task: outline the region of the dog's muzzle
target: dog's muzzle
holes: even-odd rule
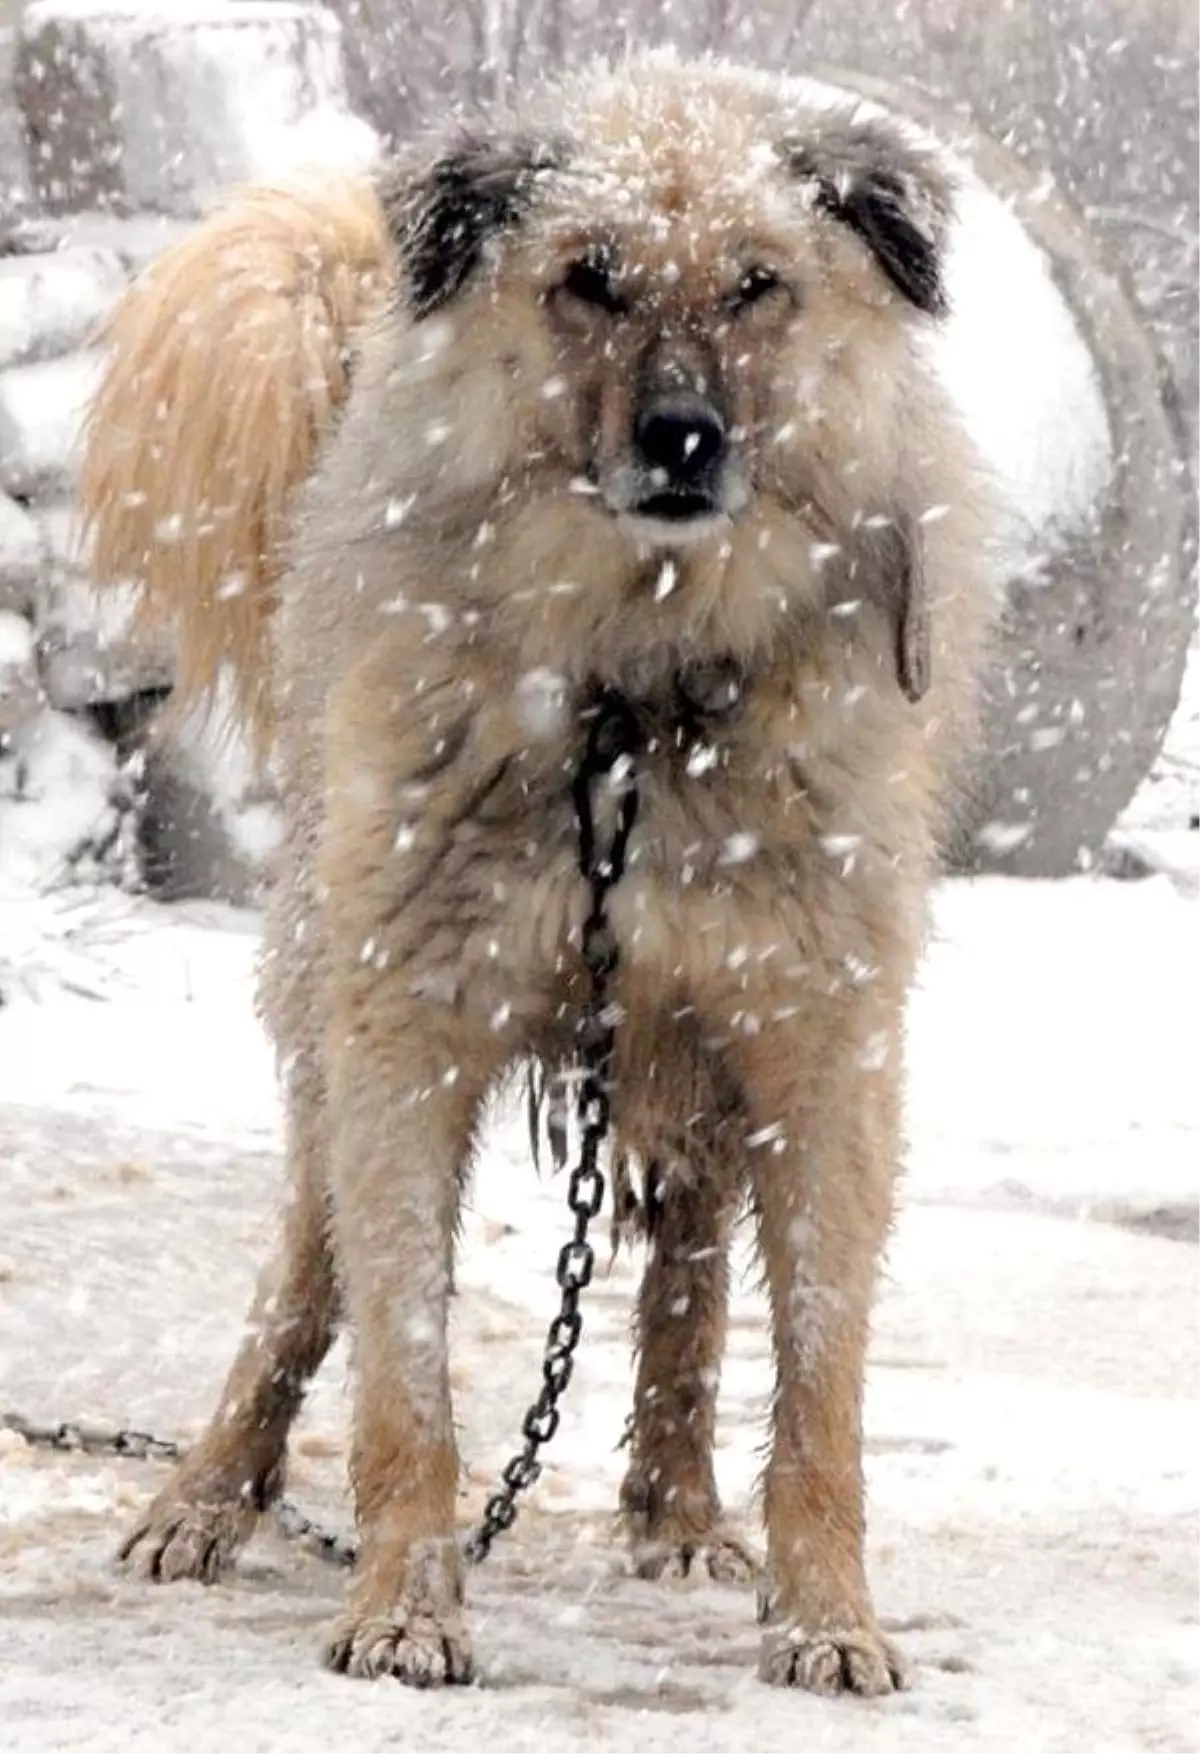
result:
[[[713,517],[723,509],[720,502],[720,479],[727,449],[725,424],[718,413],[703,397],[689,394],[658,398],[641,412],[635,424],[634,447],[636,460],[643,478],[641,492],[630,509],[636,516],[673,523],[685,523],[693,519]]]
[[[654,395],[637,414],[627,455],[601,484],[607,501],[629,532],[640,540],[670,546],[698,540],[740,510],[745,499],[723,415],[707,398],[690,390]]]

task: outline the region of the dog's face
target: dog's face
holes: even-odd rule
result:
[[[792,111],[783,87],[712,76],[680,82],[662,68],[591,90],[553,132],[471,141],[401,188],[390,209],[415,329],[438,317],[453,330],[453,402],[461,423],[447,467],[464,482],[519,484],[525,505],[554,501],[580,535],[644,558],[648,551],[676,551],[685,566],[704,550],[767,546],[802,514],[808,575],[821,538],[835,548],[849,522],[899,523],[898,481],[913,330],[942,312],[941,245],[951,199],[937,163],[887,122],[850,113]]]

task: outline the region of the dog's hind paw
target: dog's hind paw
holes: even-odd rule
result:
[[[702,1578],[725,1584],[753,1583],[759,1574],[759,1562],[748,1547],[726,1531],[715,1530],[709,1534],[694,1538],[672,1539],[639,1538],[632,1543],[631,1558],[635,1575],[641,1579],[671,1581]]]
[[[324,1660],[328,1668],[353,1677],[374,1678],[392,1676],[411,1686],[422,1688],[468,1683],[472,1677],[472,1655],[462,1616],[456,1613],[444,1618],[425,1613],[407,1613],[399,1607],[394,1614],[358,1617],[352,1611],[338,1620],[325,1645]]]

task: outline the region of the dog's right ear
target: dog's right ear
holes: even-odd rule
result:
[[[415,176],[397,168],[381,181],[380,194],[412,313],[420,319],[446,304],[461,290],[480,262],[488,240],[520,221],[541,175],[565,163],[563,143],[517,136],[503,139],[470,137]]]

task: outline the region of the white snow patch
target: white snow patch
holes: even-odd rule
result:
[[[880,1709],[767,1692],[756,1679],[752,1594],[704,1583],[681,1590],[629,1580],[610,1534],[631,1385],[629,1325],[637,1272],[624,1254],[585,1293],[586,1334],[558,1436],[519,1527],[467,1583],[481,1685],[440,1698],[330,1680],[311,1655],[318,1628],[337,1611],[344,1579],[266,1533],[222,1588],[153,1590],[119,1579],[110,1565],[116,1535],[164,1475],[155,1466],[0,1450],[5,1566],[4,1746],[24,1750],[204,1750],[215,1740],[291,1754],[325,1743],[373,1747],[397,1737],[431,1748],[742,1749],[804,1742],[892,1754],[1006,1754],[1014,1748],[1188,1748],[1196,1715],[1196,1249],[1099,1218],[1194,1210],[1200,1125],[1189,1015],[1197,985],[1195,911],[1167,882],[1023,884],[994,879],[945,885],[911,1018],[910,1168],[877,1314],[866,1404],[872,1576],[879,1611],[916,1666],[916,1690]],[[269,1048],[252,1013],[253,916],[76,894],[11,904],[4,947],[19,968],[44,970],[38,983],[10,979],[0,1018],[0,1288],[4,1398],[37,1418],[129,1419],[188,1437],[206,1413],[237,1339],[276,1198],[279,1121]],[[568,1228],[562,1178],[533,1175],[520,1119],[500,1109],[486,1135],[461,1247],[450,1354],[467,1471],[462,1517],[473,1516],[518,1437],[520,1411],[536,1385],[556,1251]],[[755,1534],[754,1487],[770,1387],[767,1311],[754,1277],[736,1275],[717,1444],[719,1482],[735,1524]],[[340,1348],[314,1388],[293,1445],[291,1490],[324,1520],[345,1528],[346,1358]],[[48,1628],[71,1645],[71,1691],[45,1657]]]

